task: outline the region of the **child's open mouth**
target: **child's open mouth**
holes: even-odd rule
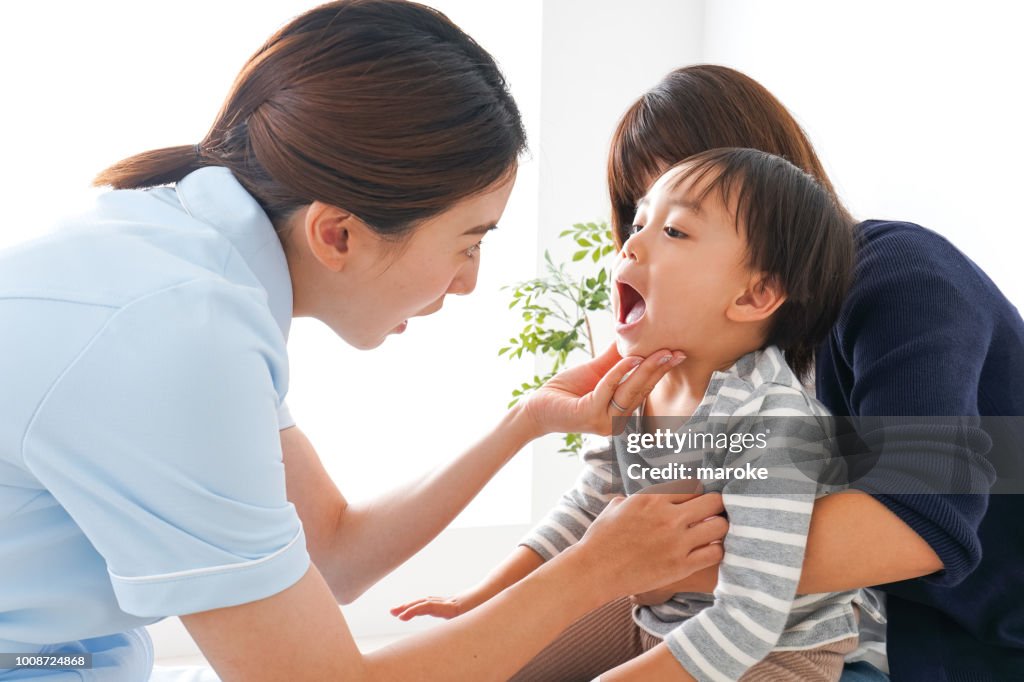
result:
[[[640,321],[646,311],[646,304],[642,295],[629,284],[620,280],[616,282],[619,301],[617,331],[621,332]]]

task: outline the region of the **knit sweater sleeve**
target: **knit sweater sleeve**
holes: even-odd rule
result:
[[[884,443],[884,455],[877,466],[853,485],[870,493],[925,539],[943,561],[944,570],[924,579],[938,585],[959,584],[977,565],[982,555],[977,530],[988,504],[988,491],[994,481],[994,472],[985,457],[987,436],[977,431],[977,421],[961,420],[957,439],[935,420],[912,418],[946,416],[965,418],[978,416],[978,389],[983,365],[996,325],[986,303],[988,296],[975,265],[943,238],[918,226],[900,224],[880,230],[862,245],[856,279],[832,336],[833,361],[852,369],[849,383],[844,388],[846,407],[853,417],[901,417],[897,420],[874,420],[875,433],[861,434],[869,442]],[[967,468],[966,480],[954,467]]]

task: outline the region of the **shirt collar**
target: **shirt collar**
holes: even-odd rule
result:
[[[284,336],[287,340],[292,317],[293,293],[286,257],[279,238],[269,218],[258,203],[237,180],[228,168],[220,167],[205,167],[191,173],[178,182],[175,187],[178,198],[184,208],[192,217],[209,225],[229,239],[266,291],[268,305]]]

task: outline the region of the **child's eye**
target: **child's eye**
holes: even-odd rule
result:
[[[635,224],[629,228],[627,232],[628,236],[632,236],[636,234],[643,229],[643,225]]]
[[[671,238],[676,239],[683,239],[688,238],[688,234],[670,226],[666,226],[664,229],[665,234]]]

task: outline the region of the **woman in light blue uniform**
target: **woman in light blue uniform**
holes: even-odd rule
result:
[[[374,348],[417,316],[436,312],[448,294],[468,294],[475,287],[482,235],[495,226],[505,206],[525,141],[519,113],[492,58],[439,12],[397,0],[343,0],[307,12],[277,32],[247,63],[202,143],[141,153],[103,171],[96,183],[117,188],[50,236],[0,253],[0,646],[0,654],[90,653],[92,669],[0,669],[0,679],[143,681],[152,676],[152,649],[143,626],[179,615],[223,680],[500,679],[514,672],[577,617],[614,598],[655,588],[718,560],[725,527],[718,496],[648,495],[613,504],[580,544],[488,604],[422,636],[364,657],[359,653],[338,609],[425,545],[456,515],[503,464],[534,437],[557,431],[609,432],[612,417],[632,410],[680,354],[665,350],[646,358],[619,358],[612,350],[588,365],[568,371],[515,409],[484,439],[439,472],[363,508],[349,507],[286,410],[288,325],[294,316],[315,316],[356,348]]]

